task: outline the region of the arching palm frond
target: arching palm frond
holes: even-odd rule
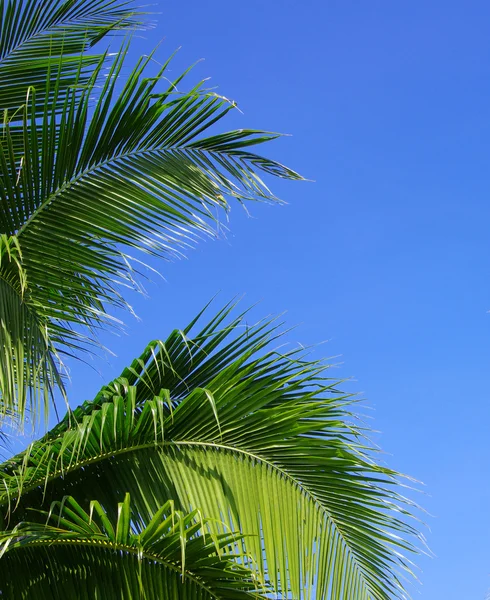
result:
[[[174,331],[165,342],[153,342],[138,359],[94,399],[68,415],[53,431],[22,454],[0,466],[0,503],[7,524],[27,518],[27,508],[46,506],[70,493],[86,511],[94,497],[107,508],[110,519],[117,518],[113,508],[129,491],[133,503],[135,528],[143,528],[169,498],[180,511],[200,509],[205,516],[215,519],[214,533],[226,533],[218,523],[225,521],[230,530],[246,534],[245,548],[257,564],[257,578],[268,581],[280,597],[355,600],[405,598],[402,576],[411,573],[407,555],[415,551],[416,530],[410,523],[411,505],[397,493],[398,474],[374,463],[360,428],[349,413],[349,397],[337,391],[337,382],[328,378],[323,363],[307,361],[299,350],[282,353],[269,348],[276,331],[269,321],[244,329],[240,318],[225,321],[232,307],[226,307],[195,335],[196,322],[183,331]]]
[[[22,144],[16,142],[7,123],[0,141],[0,229],[18,250],[25,284],[23,293],[10,300],[16,310],[5,324],[5,340],[9,336],[24,347],[24,360],[15,359],[13,346],[1,345],[6,372],[20,375],[24,367],[25,383],[13,376],[1,390],[5,405],[21,410],[28,402],[24,391],[30,388],[46,390],[45,403],[53,384],[59,383],[58,354],[76,352],[94,341],[94,330],[111,322],[107,306],[127,306],[120,286],[133,286],[133,262],[129,252],[142,251],[165,258],[176,256],[201,235],[213,234],[218,218],[215,211],[228,209],[228,200],[275,200],[260,177],[261,173],[294,179],[300,176],[278,163],[251,152],[251,148],[278,136],[254,130],[243,130],[205,136],[209,128],[224,117],[235,105],[199,86],[184,94],[176,90],[185,73],[169,85],[165,77],[168,62],[156,76],[146,77],[148,58],[141,59],[118,94],[116,87],[126,53],[124,49],[113,64],[100,90],[95,105],[91,105],[103,68],[102,59],[84,86],[66,89],[60,103],[58,83],[51,84],[53,107],[38,118],[36,93],[33,89],[22,111]],[[0,269],[0,281],[7,279]]]
[[[20,523],[12,532],[0,534],[0,589],[2,596],[21,600],[63,598],[118,600],[154,599],[237,600],[267,597],[260,594],[261,586],[254,578],[253,572],[233,559],[247,559],[237,555],[236,548],[242,537],[231,533],[211,535],[206,521],[196,510],[187,515],[175,510],[173,501],[164,503],[144,528],[135,527],[134,516],[131,512],[130,496],[126,494],[124,500],[117,505],[117,517],[111,520],[99,502],[93,501],[88,513],[71,497],[65,497],[48,515],[48,523],[30,522]]]

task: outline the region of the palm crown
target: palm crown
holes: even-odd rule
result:
[[[399,575],[411,571],[402,551],[413,551],[417,531],[409,524],[410,504],[396,492],[397,474],[375,464],[349,409],[349,400],[326,375],[324,364],[310,361],[299,351],[280,353],[270,345],[278,333],[269,321],[244,330],[228,305],[197,331],[202,315],[163,342],[153,341],[139,358],[91,401],[72,411],[50,432],[19,455],[0,465],[0,503],[5,529],[1,536],[0,591],[11,598],[243,598],[248,597],[387,598],[406,595]],[[263,174],[299,180],[295,171],[255,153],[255,147],[278,136],[258,130],[238,130],[220,134],[207,132],[235,106],[199,85],[186,92],[179,91],[185,73],[169,84],[166,78],[167,63],[150,77],[146,57],[120,82],[128,45],[115,55],[91,53],[90,48],[108,34],[138,25],[140,16],[122,2],[13,0],[0,6],[0,104],[4,117],[0,127],[0,313],[0,388],[2,417],[46,409],[56,385],[64,392],[61,358],[96,345],[96,330],[111,323],[110,306],[127,306],[123,286],[135,286],[135,250],[170,259],[201,235],[212,235],[219,210],[227,210],[229,201],[276,200],[262,179]]]

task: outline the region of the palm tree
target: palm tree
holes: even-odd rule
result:
[[[0,513],[4,521],[0,541],[0,593],[5,598],[289,598],[370,599],[406,597],[402,577],[412,571],[404,554],[416,551],[417,530],[410,524],[412,505],[398,493],[399,475],[375,463],[363,429],[350,412],[351,399],[337,390],[338,383],[327,376],[325,364],[308,360],[301,351],[274,351],[277,325],[266,321],[245,329],[229,304],[202,326],[202,314],[164,341],[155,341],[115,380],[103,388],[94,400],[70,411],[46,436],[0,466]],[[89,54],[91,47],[109,34],[139,25],[140,16],[118,0],[0,0],[0,105],[3,117],[0,127],[0,370],[1,416],[45,415],[56,386],[64,396],[62,357],[94,349],[99,328],[112,325],[111,307],[127,307],[124,286],[137,287],[138,252],[171,259],[201,236],[213,234],[220,210],[228,210],[230,199],[277,201],[261,178],[264,174],[300,180],[294,171],[252,152],[254,147],[278,136],[253,129],[214,134],[207,132],[235,106],[199,85],[183,93],[180,88],[186,73],[166,84],[167,62],[156,74],[148,72],[150,57],[142,58],[124,79],[120,77],[129,47],[125,41],[119,53]]]

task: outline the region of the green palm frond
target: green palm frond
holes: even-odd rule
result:
[[[138,25],[137,15],[129,2],[117,0],[0,0],[0,109],[2,113],[1,124],[18,120],[20,108],[26,103],[29,89],[34,88],[40,101],[36,107],[37,114],[42,114],[46,108],[50,111],[55,93],[60,99],[62,92],[75,85],[84,85],[101,58],[101,54],[87,54],[88,50],[108,33]],[[56,91],[50,80],[56,78]]]
[[[375,463],[364,439],[364,430],[356,424],[350,412],[348,396],[337,391],[337,382],[327,377],[325,364],[307,361],[299,350],[282,353],[269,348],[277,330],[268,321],[242,330],[240,318],[225,321],[232,307],[226,307],[196,335],[189,329],[173,332],[165,342],[155,342],[92,402],[71,413],[52,432],[21,455],[1,465],[0,500],[7,523],[26,518],[27,508],[45,506],[69,493],[87,510],[91,499],[96,497],[106,508],[116,505],[127,491],[131,494],[136,526],[142,528],[169,498],[180,511],[201,510],[204,515],[246,535],[245,548],[256,563],[258,578],[268,580],[280,597],[355,600],[405,598],[403,576],[412,573],[407,555],[416,551],[417,530],[410,523],[413,506],[398,493],[398,474]],[[225,533],[216,523],[214,533]]]
[[[260,594],[261,585],[255,580],[253,572],[236,559],[246,563],[246,558],[237,554],[237,545],[243,537],[232,533],[212,535],[208,522],[197,510],[186,514],[176,510],[172,501],[165,502],[144,528],[137,526],[131,508],[130,497],[128,493],[118,505],[116,517],[112,520],[98,501],[92,501],[88,513],[71,497],[67,497],[53,506],[50,512],[40,514],[48,517],[48,523],[22,522],[13,531],[0,533],[0,590],[3,596],[21,599],[41,599],[64,598],[118,600],[154,599],[231,600],[265,597]]]
[[[118,94],[116,89],[127,48],[116,58],[102,86],[98,89],[104,63],[102,58],[83,87],[64,89],[60,103],[60,86],[54,81],[51,109],[47,103],[41,118],[37,114],[37,91],[31,90],[21,112],[21,145],[18,141],[18,131],[6,122],[0,141],[0,230],[19,245],[27,289],[17,298],[26,314],[34,314],[46,338],[24,367],[34,378],[18,385],[18,395],[13,395],[13,386],[1,388],[5,406],[28,404],[21,390],[54,385],[60,378],[45,366],[57,363],[57,356],[76,353],[94,343],[97,329],[113,322],[107,311],[109,306],[128,307],[122,291],[135,286],[133,253],[143,252],[168,259],[177,256],[200,237],[214,234],[219,222],[218,211],[228,210],[230,197],[239,200],[276,200],[260,177],[261,173],[297,180],[299,175],[278,163],[251,152],[252,147],[274,139],[277,135],[254,130],[241,130],[206,136],[208,129],[235,107],[225,99],[203,89],[202,84],[182,94],[177,88],[185,73],[169,85],[166,81],[167,62],[156,76],[145,75],[149,58],[141,59]],[[12,363],[13,350],[7,345],[2,347],[4,364]],[[94,94],[99,100],[92,104]]]

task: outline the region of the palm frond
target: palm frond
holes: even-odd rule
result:
[[[336,389],[337,382],[326,377],[325,364],[307,361],[299,351],[280,353],[268,347],[276,327],[267,321],[240,331],[240,319],[224,324],[231,307],[226,307],[195,336],[189,328],[173,332],[165,342],[153,342],[122,376],[103,389],[96,399],[73,412],[41,441],[1,467],[0,490],[5,519],[23,518],[28,507],[40,507],[70,492],[86,510],[92,497],[109,507],[129,492],[135,509],[135,521],[142,528],[169,498],[181,511],[200,509],[203,514],[247,535],[245,546],[257,564],[258,578],[268,580],[280,597],[314,598],[369,600],[407,597],[402,577],[411,573],[410,561],[404,556],[416,551],[417,530],[410,522],[414,507],[398,493],[398,474],[376,464],[364,440],[365,431],[355,423],[349,407],[350,399]],[[218,523],[214,533],[224,532]]]
[[[254,130],[241,130],[204,137],[206,131],[235,107],[226,100],[198,86],[184,94],[176,90],[185,73],[160,92],[156,87],[164,83],[168,62],[154,78],[145,76],[149,58],[141,59],[118,95],[116,88],[127,48],[115,61],[92,109],[90,102],[103,68],[103,61],[94,69],[90,81],[81,89],[67,90],[61,111],[46,109],[41,119],[37,117],[36,91],[32,91],[22,110],[22,149],[20,153],[8,122],[0,141],[0,230],[15,238],[19,245],[28,288],[24,301],[46,327],[49,348],[53,347],[59,355],[76,352],[94,341],[94,330],[112,322],[107,310],[111,306],[127,306],[122,290],[134,286],[134,263],[129,253],[141,251],[167,259],[174,257],[200,237],[214,234],[218,220],[217,211],[228,210],[230,197],[239,200],[276,200],[260,177],[261,173],[292,179],[300,179],[299,175],[278,163],[251,152],[252,147],[274,139],[278,135]],[[9,361],[9,348],[4,346],[5,362]],[[56,93],[52,102],[59,104]]]
[[[253,572],[236,559],[246,563],[247,558],[237,554],[237,545],[243,537],[232,533],[212,535],[206,519],[196,510],[186,514],[176,510],[172,501],[165,502],[144,528],[139,527],[131,510],[130,495],[126,494],[124,500],[117,505],[117,516],[113,521],[98,501],[92,501],[88,513],[71,497],[64,498],[43,515],[48,517],[47,524],[36,522],[21,522],[12,531],[0,533],[0,590],[2,595],[21,599],[34,598],[41,599],[64,598],[121,600],[168,598],[202,600],[240,600],[263,597],[260,593],[262,586],[254,578]]]

